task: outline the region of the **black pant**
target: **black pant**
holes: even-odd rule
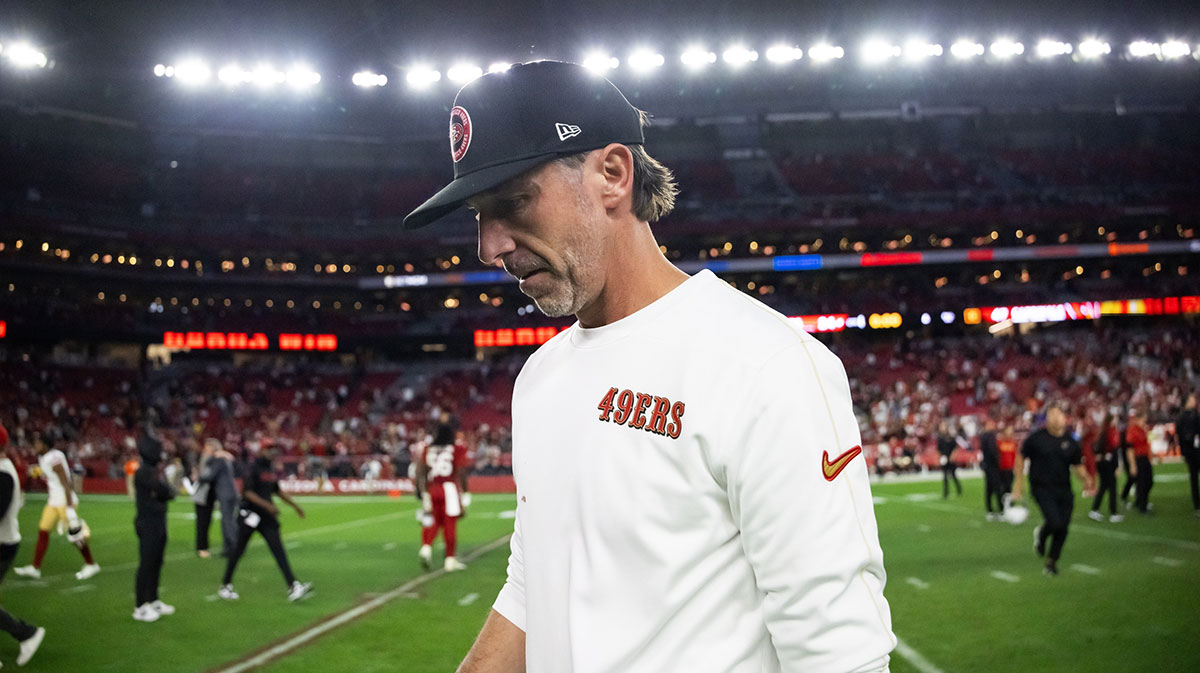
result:
[[[956,475],[956,464],[948,459],[942,467],[943,475],[943,498],[947,498],[949,494],[949,486],[950,480],[953,480],[959,496],[963,495],[961,485]]]
[[[214,504],[214,499],[210,496],[204,504],[195,504],[196,524],[196,551],[207,551],[209,548],[209,530],[211,526]]]
[[[0,629],[12,635],[18,642],[26,640],[34,635],[36,627],[14,616],[0,607]],[[20,543],[11,544],[0,544],[0,582],[13,564]]]
[[[166,516],[159,519],[134,522],[139,541],[139,565],[137,569],[135,583],[135,607],[158,600],[158,590],[167,539]]]
[[[1109,504],[1110,516],[1117,513],[1117,495],[1116,476],[1117,466],[1115,461],[1098,461],[1097,467],[1099,478],[1099,487],[1094,499],[1091,509],[1098,512],[1102,505],[1105,494],[1109,494]]]
[[[994,467],[984,467],[985,489],[985,505],[987,513],[999,512],[1003,512],[1003,503],[1002,498],[1003,492],[1003,483],[998,469]],[[993,500],[995,503],[995,508],[993,508]]]
[[[1192,448],[1184,448],[1183,453],[1188,467],[1192,501],[1194,510],[1200,511],[1200,449]]]
[[[1139,511],[1144,513],[1148,511],[1149,497],[1149,493],[1153,485],[1153,470],[1149,456],[1136,456],[1137,476],[1137,493],[1135,504]]]
[[[1069,486],[1065,489],[1045,488],[1032,488],[1032,494],[1043,513],[1044,521],[1039,530],[1039,547],[1043,547],[1049,539],[1050,544],[1047,554],[1049,561],[1057,561],[1065,542],[1074,505],[1073,494]]]
[[[229,556],[222,584],[231,584],[236,567],[247,546],[251,536],[256,531],[264,538],[285,580],[289,588],[296,579],[290,567],[280,536],[280,527],[276,520],[268,516],[263,516],[256,528],[247,525],[243,515],[239,518],[238,537],[233,553]]]
[[[222,549],[221,554],[227,558],[231,555],[236,547],[238,534],[238,499],[216,501],[214,497],[210,496],[205,504],[196,504],[196,518],[197,522],[196,537],[196,547],[197,551],[209,549],[209,533],[212,518],[215,507],[219,506],[221,514]]]
[[[1002,469],[999,472],[1001,482],[1002,496],[1011,493],[1014,480],[1014,475],[1013,470],[1009,469],[1008,470]]]
[[[1128,459],[1126,458],[1123,462],[1126,479],[1125,483],[1122,489],[1121,496],[1122,501],[1127,501],[1129,497],[1129,494],[1136,482],[1136,478],[1133,476]]]

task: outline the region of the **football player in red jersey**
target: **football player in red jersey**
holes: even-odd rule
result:
[[[440,528],[443,532],[445,547],[444,569],[449,572],[462,570],[467,567],[456,559],[457,522],[471,502],[467,482],[470,462],[466,445],[456,439],[448,414],[443,413],[432,441],[417,448],[414,457],[415,469],[415,493],[422,503],[422,545],[418,554],[422,564],[427,570],[432,564],[432,545]]]

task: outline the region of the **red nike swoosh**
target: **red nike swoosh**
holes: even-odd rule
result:
[[[823,451],[822,466],[824,476],[827,481],[833,481],[848,464],[851,460],[862,452],[861,446],[856,446],[839,455],[836,459],[831,462],[827,451]]]

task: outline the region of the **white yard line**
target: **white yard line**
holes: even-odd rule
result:
[[[894,652],[915,668],[921,673],[943,673],[943,671],[929,661],[922,655],[902,640],[897,638],[896,646]]]
[[[464,607],[472,604],[478,600],[479,594],[474,592],[466,595],[461,598],[457,601],[457,604]]]
[[[1097,575],[1101,574],[1101,570],[1095,567],[1083,564],[1071,564],[1069,567],[1073,570],[1090,575]]]
[[[413,589],[445,574],[446,570],[436,570],[416,578],[375,598],[340,613],[291,637],[280,643],[243,660],[221,669],[214,673],[241,673],[252,670],[299,648],[327,633],[398,598],[407,596]],[[471,561],[496,549],[507,545],[510,537],[506,535],[474,550],[463,559]]]
[[[1015,583],[1020,581],[1020,577],[1003,571],[991,571],[990,576],[996,579],[1010,583]]]
[[[1174,568],[1175,567],[1179,567],[1184,563],[1178,559],[1157,556],[1152,559],[1152,562],[1161,565]]]
[[[913,586],[918,589],[925,590],[923,589],[928,589],[930,585],[926,582],[918,578],[914,577],[910,577],[906,579],[906,583]]]

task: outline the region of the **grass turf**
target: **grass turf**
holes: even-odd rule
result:
[[[1079,499],[1057,578],[1044,577],[1031,548],[1033,526],[1041,519],[1035,509],[1026,525],[984,522],[980,480],[964,479],[965,496],[942,501],[938,483],[887,483],[874,486],[895,631],[902,641],[940,671],[1200,671],[1200,649],[1194,645],[1200,606],[1200,524],[1192,513],[1181,465],[1159,467],[1153,517],[1130,516],[1120,525],[1087,520],[1088,504]],[[47,640],[26,670],[200,673],[219,670],[424,574],[416,562],[418,539],[414,500],[378,498],[302,498],[309,517],[301,521],[285,508],[283,536],[298,577],[314,583],[315,595],[294,605],[286,601],[283,581],[262,541],[255,537],[234,579],[242,600],[230,603],[215,598],[224,561],[194,557],[191,503],[179,500],[172,507],[162,597],[179,611],[150,625],[131,620],[136,552],[132,502],[122,497],[86,496],[81,511],[93,530],[93,550],[104,571],[90,581],[77,582],[72,574],[82,564],[78,552],[61,537],[53,537],[40,582],[8,575],[0,589],[0,601],[10,612],[48,628]],[[473,561],[468,571],[430,579],[382,606],[261,667],[269,672],[450,671],[457,665],[483,621],[504,576],[507,553],[503,545]],[[460,526],[460,558],[510,532],[512,522],[501,514],[514,508],[513,496],[477,496],[470,515]],[[42,501],[33,495],[20,515],[24,540],[17,564],[30,561]],[[898,673],[923,670],[895,652],[891,668]],[[15,641],[0,639],[0,661],[15,659]]]

